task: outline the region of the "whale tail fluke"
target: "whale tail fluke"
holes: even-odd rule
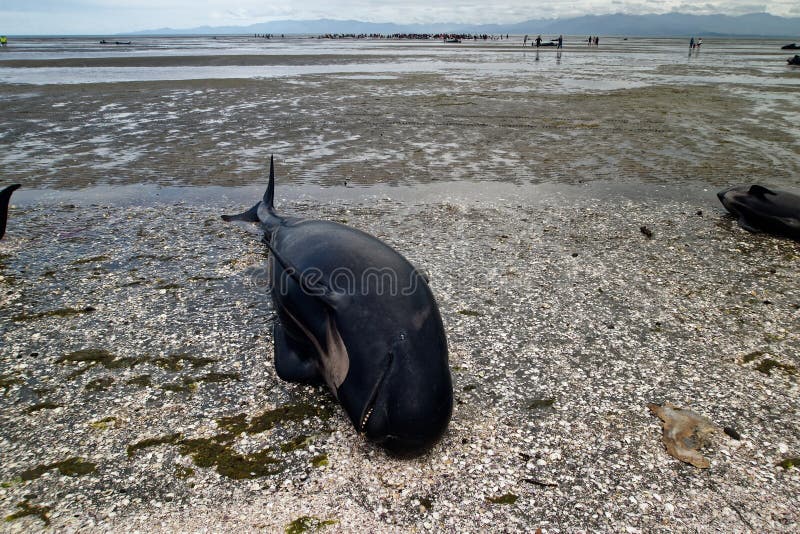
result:
[[[0,194],[0,239],[2,239],[5,233],[8,213],[8,207],[12,193],[21,187],[20,184],[14,184],[5,188]]]
[[[254,222],[259,222],[258,213],[258,209],[261,204],[260,202],[248,210],[242,213],[234,215],[221,215],[222,219],[227,222],[235,221]]]

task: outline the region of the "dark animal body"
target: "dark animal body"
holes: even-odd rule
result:
[[[727,210],[738,219],[739,225],[746,230],[753,232],[761,231],[792,238],[800,242],[800,196],[784,191],[774,190],[758,185],[746,185],[732,188],[718,192],[718,197]]]
[[[279,216],[274,209],[274,168],[271,160],[269,185],[262,201],[244,213],[222,219],[259,222],[264,230],[264,241],[270,250],[271,296],[278,317],[274,327],[274,358],[277,375],[283,380],[311,384],[326,383],[344,409],[356,430],[391,452],[405,456],[421,454],[438,441],[445,431],[451,417],[453,396],[446,338],[439,310],[427,281],[403,256],[375,237],[339,223]]]
[[[20,187],[19,183],[4,188],[0,193],[0,239],[4,237],[7,221],[9,204],[12,193]]]
[[[799,47],[796,43],[790,43],[792,44],[788,44],[781,47],[782,50],[793,50],[800,49],[800,45]]]
[[[787,60],[787,63],[790,65],[800,66],[800,55],[795,55],[794,57]]]

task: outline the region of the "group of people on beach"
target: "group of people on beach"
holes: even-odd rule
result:
[[[690,42],[690,50],[695,50],[699,51],[703,41],[701,37],[698,37],[695,41],[695,37],[691,37]]]
[[[369,34],[365,33],[358,34],[348,33],[340,33],[330,34],[318,35],[317,39],[399,39],[422,40],[471,40],[476,41],[481,40],[485,41],[492,40],[501,40],[510,38],[509,34],[502,35],[455,33],[403,33],[385,34],[373,33]]]
[[[590,46],[599,46],[599,36],[589,36],[587,40],[587,45]]]
[[[563,48],[563,35],[559,35],[557,39],[553,39],[547,44],[543,45],[543,41],[541,35],[537,35],[536,39],[531,39],[531,46],[538,48],[542,46],[551,46],[555,45],[559,49]],[[527,46],[527,42],[530,36],[525,35],[523,41],[523,47]]]

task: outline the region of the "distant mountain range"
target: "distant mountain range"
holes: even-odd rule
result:
[[[266,22],[245,26],[201,27],[186,29],[165,28],[136,32],[127,35],[210,35],[239,34],[302,34],[306,35],[341,34],[448,33],[527,34],[541,34],[647,36],[684,36],[695,35],[781,37],[798,38],[800,34],[800,18],[786,18],[763,13],[757,13],[738,16],[716,15],[693,15],[677,13],[656,15],[591,15],[572,18],[530,20],[518,23],[477,25],[446,23],[415,24],[375,23],[352,20],[287,20]]]

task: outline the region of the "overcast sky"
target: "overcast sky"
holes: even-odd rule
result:
[[[496,0],[492,2],[469,0],[307,0],[300,2],[293,0],[5,0],[0,0],[0,34],[100,34],[162,28],[190,28],[206,25],[212,26],[245,25],[273,20],[343,19],[351,19],[374,22],[420,23],[444,22],[463,23],[498,23],[521,22],[529,19],[577,16],[591,14],[627,13],[632,14],[679,12],[697,14],[723,14],[734,15],[763,12],[784,16],[800,17],[800,0],[779,0],[761,3],[744,0],[710,1],[694,3],[684,0],[587,0],[553,1],[544,6],[532,0]]]

